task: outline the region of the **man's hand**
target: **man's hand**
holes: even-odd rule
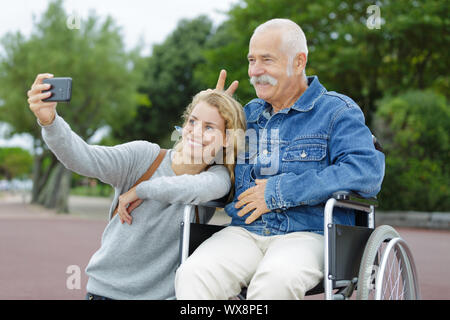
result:
[[[242,217],[254,209],[253,213],[245,220],[245,224],[249,224],[257,219],[263,214],[270,212],[270,211],[267,207],[264,196],[265,188],[267,183],[267,179],[255,179],[256,186],[249,188],[238,197],[239,201],[235,204],[235,208],[240,208],[244,206],[238,213],[238,216]]]
[[[127,192],[123,194],[119,197],[118,210],[119,218],[122,223],[127,222],[130,226],[132,222],[132,218],[130,214],[130,213],[143,202],[143,200],[138,198],[137,194],[136,193],[136,187],[134,187]]]

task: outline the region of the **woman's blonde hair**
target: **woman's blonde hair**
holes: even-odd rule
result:
[[[245,113],[244,113],[242,105],[228,94],[222,91],[209,89],[209,90],[202,91],[195,95],[192,101],[185,110],[182,117],[184,118],[183,128],[185,127],[194,107],[200,102],[204,102],[214,107],[216,107],[219,113],[224,120],[227,139],[227,145],[223,147],[222,159],[220,159],[229,172],[231,180],[231,186],[230,196],[228,200],[231,201],[234,194],[234,185],[235,179],[234,170],[238,153],[243,146],[246,127]],[[180,151],[182,147],[181,138],[174,147],[175,151]]]

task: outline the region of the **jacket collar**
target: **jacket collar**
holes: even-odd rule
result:
[[[308,87],[305,91],[295,103],[292,107],[283,109],[279,112],[287,111],[284,112],[288,113],[289,109],[293,109],[301,112],[305,112],[309,111],[314,107],[316,102],[326,91],[325,87],[320,83],[317,76],[308,76],[307,79],[308,83]]]
[[[305,91],[300,97],[291,107],[283,109],[278,112],[283,113],[288,113],[292,109],[301,112],[306,112],[311,110],[314,106],[316,102],[326,91],[325,87],[320,83],[317,76],[308,76],[307,79],[308,83],[308,87]],[[254,99],[249,103],[256,103],[260,105],[260,107],[253,110],[246,121],[255,122],[262,115],[262,111],[270,111],[272,107],[269,103],[261,99]]]

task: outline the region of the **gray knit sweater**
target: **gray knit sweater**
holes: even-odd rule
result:
[[[175,175],[171,167],[172,150],[169,150],[159,167],[150,179],[141,183],[136,189],[138,197],[145,201],[132,212],[133,221],[131,225],[121,223],[117,214],[110,220],[103,233],[100,247],[91,258],[85,271],[88,276],[87,292],[115,299],[175,299],[174,278],[178,264],[180,229],[184,205],[189,203],[198,204],[222,197],[228,193],[231,185],[228,172],[224,166],[216,165],[197,175]],[[116,206],[119,196],[129,190],[133,185],[145,172],[157,156],[160,149],[158,145],[145,141],[134,141],[112,147],[89,145],[73,132],[65,121],[58,114],[53,123],[47,126],[41,126],[43,139],[51,150],[65,167],[81,175],[96,178],[114,187],[115,195],[109,211],[110,218]],[[214,210],[203,208],[199,208],[201,220],[206,221],[210,219]]]

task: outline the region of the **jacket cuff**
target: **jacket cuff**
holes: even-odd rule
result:
[[[266,204],[268,209],[272,211],[272,210],[279,209],[285,209],[286,205],[281,194],[280,185],[283,174],[279,175],[277,175],[272,177],[268,179],[265,190],[265,194],[264,195]]]

